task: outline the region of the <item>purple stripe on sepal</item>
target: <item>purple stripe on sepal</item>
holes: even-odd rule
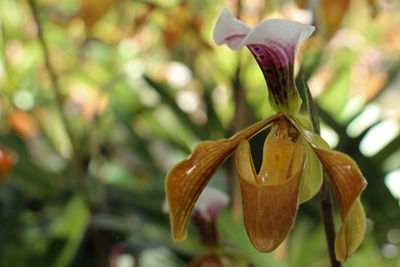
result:
[[[298,95],[294,82],[293,66],[294,61],[295,47],[291,46],[291,47],[283,45],[273,41],[268,41],[269,46],[262,44],[251,44],[247,45],[248,48],[254,56],[262,71],[269,89],[270,104],[281,110],[290,110],[291,101],[297,101]]]
[[[294,63],[295,46],[288,46],[277,42],[272,40],[268,40],[265,44],[248,44],[247,46],[251,52],[254,56],[261,68],[262,67],[273,66],[277,67],[286,66]]]
[[[225,38],[224,41],[230,41],[237,38],[243,39],[247,37],[247,34],[234,34],[236,35],[231,35]]]

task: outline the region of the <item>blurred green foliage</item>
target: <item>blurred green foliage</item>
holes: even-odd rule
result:
[[[317,31],[299,53],[298,78],[305,77],[316,100],[323,125],[322,134],[334,148],[350,155],[359,165],[369,184],[362,197],[368,220],[368,231],[362,245],[344,266],[400,266],[399,246],[400,236],[399,182],[400,154],[400,65],[400,4],[394,0],[363,0],[337,1],[342,13],[331,14],[333,1],[277,1],[113,0],[36,0],[41,28],[48,50],[46,55],[38,35],[38,27],[28,0],[1,0],[0,10],[0,266],[132,266],[182,266],[205,253],[195,228],[190,226],[187,242],[174,244],[170,239],[168,215],[162,211],[165,175],[170,168],[189,154],[197,143],[229,136],[236,130],[265,117],[272,112],[268,105],[266,85],[256,63],[247,50],[235,53],[225,48],[216,48],[211,37],[215,20],[225,6],[235,12],[241,2],[240,17],[252,27],[265,18],[280,17],[315,24]],[[244,262],[257,266],[328,266],[328,261],[323,232],[320,224],[318,200],[316,196],[312,201],[302,205],[293,231],[279,253],[261,254],[250,245],[242,223],[233,219],[228,209],[222,212],[217,224],[224,245],[232,251],[224,253],[238,266]],[[229,162],[216,175],[212,185],[228,192],[232,181]],[[252,144],[256,164],[260,161],[263,138],[255,137]],[[59,87],[55,87],[45,62],[47,56]]]

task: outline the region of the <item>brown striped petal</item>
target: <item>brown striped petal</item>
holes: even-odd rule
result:
[[[292,142],[288,136],[281,138],[275,138],[273,130],[269,135],[264,145],[263,165],[258,176],[256,175],[251,155],[249,143],[245,140],[241,141],[236,151],[236,163],[241,185],[244,219],[245,226],[250,240],[255,248],[262,252],[270,252],[277,248],[286,237],[293,225],[297,211],[300,181],[304,164],[305,156],[304,139],[300,136],[296,142]]]
[[[355,251],[362,241],[365,230],[365,215],[359,200],[359,196],[365,188],[367,183],[355,162],[348,156],[342,153],[336,151],[320,149],[316,147],[313,148],[325,169],[328,175],[330,183],[332,184],[342,219],[342,225],[337,235],[335,242],[336,256],[339,261],[344,261]]]
[[[341,261],[345,261],[350,256],[351,256],[361,243],[365,232],[365,214],[360,202],[359,197],[362,192],[365,188],[367,184],[356,163],[348,156],[339,152],[330,150],[328,144],[318,135],[305,129],[299,120],[292,116],[286,116],[309,143],[316,154],[328,175],[329,180],[333,188],[338,204],[342,220],[342,224],[336,237],[335,242],[335,246],[336,258]]]
[[[253,125],[237,134],[229,139],[224,139],[212,142],[208,141],[202,143],[197,146],[191,155],[181,162],[176,165],[169,173],[166,180],[166,193],[169,207],[172,235],[173,241],[183,241],[186,237],[186,231],[189,219],[195,203],[206,185],[216,171],[233,151],[235,150],[241,140],[250,138],[262,130],[272,122],[282,115],[280,113]]]

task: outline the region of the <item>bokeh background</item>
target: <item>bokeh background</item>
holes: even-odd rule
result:
[[[322,124],[322,135],[332,147],[348,154],[355,159],[369,183],[362,197],[367,216],[367,231],[364,243],[343,266],[400,266],[400,34],[400,2],[396,0],[265,0],[201,0],[34,0],[0,0],[0,266],[183,266],[206,253],[195,227],[191,224],[187,241],[175,244],[171,241],[168,216],[163,210],[165,176],[173,165],[185,158],[199,141],[223,138],[271,114],[265,82],[255,61],[245,48],[236,53],[225,47],[217,47],[212,40],[212,32],[216,19],[224,7],[228,8],[234,15],[253,27],[266,18],[278,17],[315,25],[317,31],[302,47],[296,64],[298,81],[305,76],[317,104]],[[294,228],[288,239],[276,253],[261,254],[251,247],[241,221],[235,218],[230,207],[223,210],[217,220],[217,227],[221,240],[221,247],[229,250],[224,259],[227,266],[329,266],[324,237],[319,215],[319,205],[317,196],[300,207]],[[217,173],[210,184],[236,199],[234,167],[229,160]],[[260,162],[263,135],[251,140],[256,164]],[[215,266],[209,258],[202,266]]]

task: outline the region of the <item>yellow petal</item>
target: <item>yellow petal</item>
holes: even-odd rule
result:
[[[166,180],[166,193],[169,207],[172,235],[173,241],[183,241],[186,237],[186,231],[191,212],[200,194],[213,175],[230,154],[234,151],[241,140],[250,138],[262,130],[272,122],[282,115],[280,113],[253,125],[229,139],[224,139],[213,142],[207,141],[198,145],[190,156],[175,166],[169,173]]]
[[[281,244],[292,227],[297,212],[298,200],[299,186],[305,158],[305,151],[303,138],[300,137],[289,149],[292,153],[289,157],[289,163],[283,162],[287,160],[288,155],[276,157],[275,151],[280,153],[286,150],[285,144],[282,146],[287,140],[277,140],[269,137],[271,142],[266,141],[266,145],[270,146],[267,150],[273,154],[264,154],[263,163],[264,170],[272,171],[271,178],[260,170],[260,176],[256,176],[251,156],[250,147],[246,140],[241,141],[236,151],[236,163],[240,179],[243,205],[244,221],[249,238],[255,248],[262,252],[268,252],[272,251]],[[272,166],[286,166],[287,170],[274,170]]]
[[[314,147],[316,153],[328,175],[329,180],[333,187],[342,219],[342,224],[335,241],[336,254],[338,260],[345,261],[357,248],[361,242],[365,229],[365,216],[359,201],[359,196],[366,186],[366,181],[355,162],[348,156],[342,153],[335,151],[321,149]]]
[[[310,146],[311,145],[306,144],[306,157],[305,164],[301,180],[299,202],[300,204],[307,201],[312,198],[316,194],[317,194],[320,189],[323,179],[323,175],[322,166],[318,158],[315,153]]]
[[[328,175],[328,179],[333,187],[342,219],[342,225],[336,237],[335,244],[335,251],[337,259],[344,262],[358,247],[362,241],[365,230],[365,214],[363,209],[359,200],[360,195],[367,185],[366,181],[355,162],[348,156],[340,152],[329,150],[328,144],[318,135],[305,129],[299,120],[293,116],[286,116],[305,138],[315,152]]]
[[[366,225],[365,214],[362,206],[359,199],[357,199],[352,206],[343,222],[342,226],[337,234],[335,241],[335,248],[336,258],[341,261],[345,261],[358,247],[362,241],[365,233]]]

